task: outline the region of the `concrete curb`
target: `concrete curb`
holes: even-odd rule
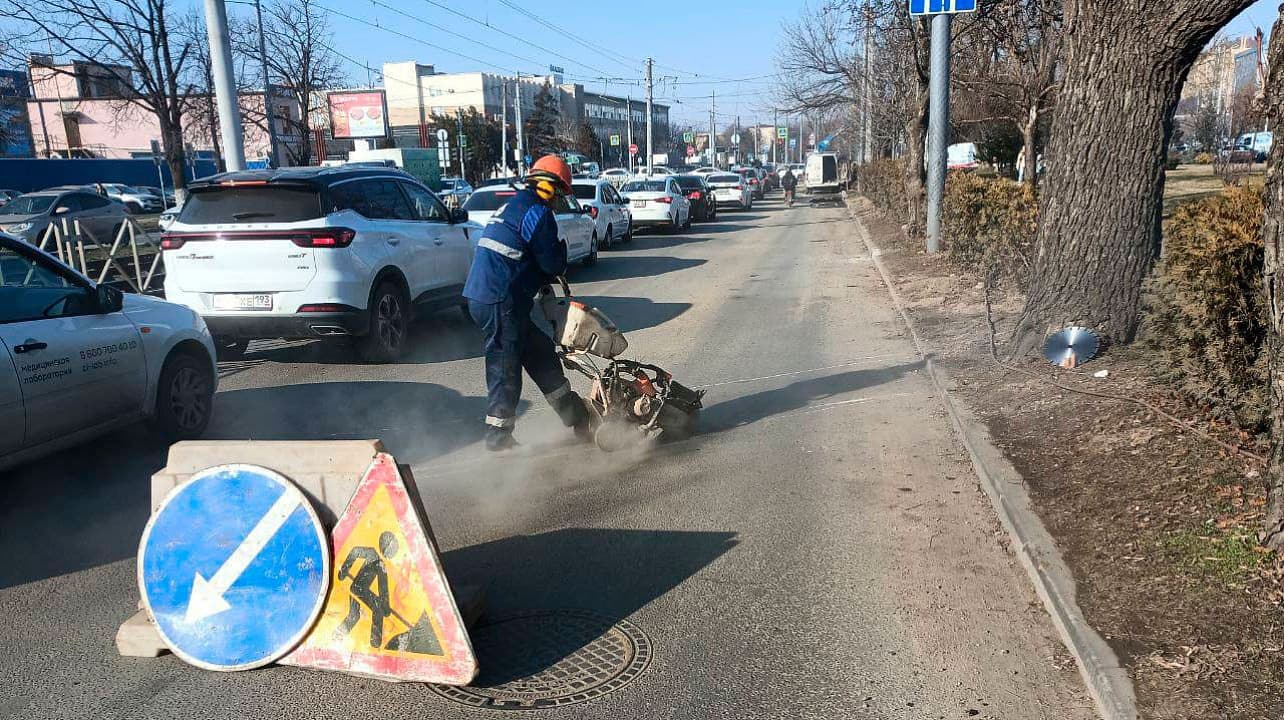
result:
[[[1077,604],[1075,582],[1054,541],[1033,509],[1022,477],[990,439],[988,432],[971,411],[953,398],[950,392],[954,385],[948,373],[937,364],[933,354],[927,350],[881,258],[882,252],[874,243],[862,221],[853,215],[857,230],[882,278],[894,305],[908,329],[918,352],[924,359],[928,375],[938,390],[956,431],[967,450],[978,478],[1010,538],[1014,552],[1025,569],[1068,650],[1075,658],[1082,677],[1103,720],[1136,720],[1138,713],[1132,682],[1111,648],[1087,622]]]

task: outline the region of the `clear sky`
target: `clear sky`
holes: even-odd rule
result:
[[[619,3],[608,0],[558,0],[552,3],[523,0],[411,0],[315,0],[330,11],[335,37],[334,49],[346,56],[345,66],[355,84],[367,82],[361,63],[369,63],[376,75],[384,62],[410,60],[433,65],[440,71],[547,72],[549,64],[563,67],[567,81],[579,82],[591,89],[644,98],[643,61],[649,55],[655,59],[656,99],[671,104],[671,117],[678,122],[708,123],[709,94],[718,94],[719,125],[733,121],[737,113],[747,125],[766,103],[761,92],[770,88],[782,23],[796,18],[802,4],[799,0],[710,0],[681,3]],[[253,10],[242,5],[228,5],[231,13],[245,15]],[[543,25],[521,11],[536,15],[557,29]],[[491,25],[492,29],[462,16]],[[770,123],[768,113],[759,117]]]
[[[1270,29],[1278,15],[1280,0],[1259,0],[1251,7],[1245,11],[1225,28],[1224,32],[1229,35],[1250,35],[1254,32],[1256,27],[1261,27],[1263,33],[1269,36]]]

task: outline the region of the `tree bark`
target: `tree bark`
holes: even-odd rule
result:
[[[1032,187],[1037,187],[1038,183],[1037,169],[1038,154],[1036,144],[1037,125],[1040,118],[1038,104],[1030,106],[1027,118],[1021,125],[1023,145],[1023,182],[1028,184]]]
[[[916,236],[923,234],[925,227],[926,182],[924,153],[928,122],[926,94],[922,94],[913,116],[906,125],[905,134],[907,149],[904,170],[904,182],[907,204],[907,223],[909,227],[909,234]]]
[[[1264,243],[1264,288],[1269,309],[1268,358],[1272,423],[1270,462],[1267,473],[1268,503],[1262,536],[1263,544],[1276,550],[1284,550],[1284,271],[1281,267],[1281,253],[1284,242],[1284,142],[1273,146],[1268,162],[1265,192],[1265,209],[1262,232]],[[1269,54],[1270,72],[1266,89],[1266,111],[1272,127],[1284,120],[1284,38],[1276,33],[1284,32],[1284,6],[1272,30]]]
[[[1022,355],[1038,349],[1047,331],[1073,324],[1090,327],[1112,342],[1130,342],[1137,329],[1142,282],[1158,256],[1166,145],[1172,130],[1172,115],[1184,80],[1199,52],[1220,27],[1251,4],[1251,0],[1192,0],[1159,7],[1145,0],[1066,0],[1062,81],[1047,151],[1049,166],[1041,196],[1037,251],[1029,296],[1013,337],[1013,354]]]

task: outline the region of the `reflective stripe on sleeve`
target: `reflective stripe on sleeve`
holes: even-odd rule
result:
[[[521,250],[514,249],[495,240],[490,238],[481,238],[478,242],[478,246],[493,251],[513,260],[520,260],[523,254]]]
[[[515,427],[515,418],[500,418],[492,416],[487,416],[485,419],[485,424],[489,426],[504,429],[510,429]]]

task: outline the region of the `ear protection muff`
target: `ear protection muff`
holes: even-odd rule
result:
[[[556,191],[554,184],[544,179],[535,180],[534,189],[537,195],[545,202],[549,202],[554,198]]]

